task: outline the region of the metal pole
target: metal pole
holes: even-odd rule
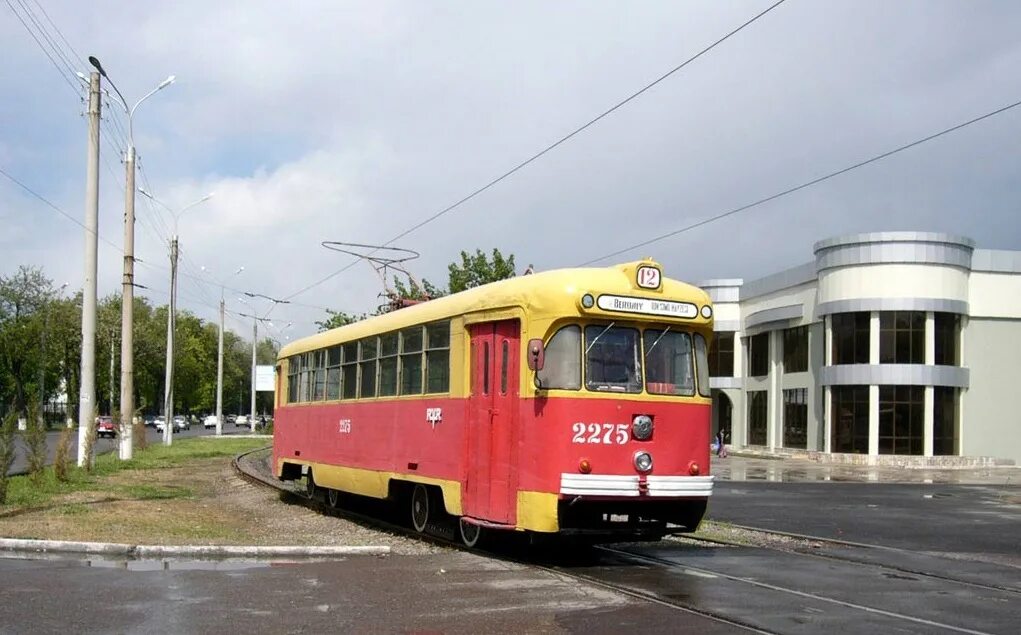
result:
[[[170,297],[168,309],[167,348],[165,387],[165,422],[163,436],[164,445],[171,445],[173,432],[173,404],[174,336],[175,326],[178,247],[178,238],[176,233],[171,242],[170,258],[171,262],[171,274]]]
[[[100,86],[100,74],[93,71],[90,75],[89,104],[89,133],[87,157],[86,204],[85,217],[85,258],[83,274],[82,329],[80,387],[78,421],[78,466],[83,466],[93,458],[85,454],[86,436],[93,425],[95,393],[95,342],[97,290],[98,208],[100,115],[101,111]]]
[[[221,298],[219,308],[219,331],[218,354],[217,379],[216,412],[216,436],[222,435],[222,425],[223,421],[222,408],[223,372],[223,354],[225,305],[223,295],[225,291],[221,286]]]
[[[122,294],[120,410],[121,414],[119,458],[123,460],[130,460],[133,455],[133,417],[134,413],[133,366],[133,296],[134,240],[135,164],[135,149],[131,140],[126,155],[125,215],[124,220],[124,248]]]
[[[253,317],[253,335],[252,354],[251,377],[251,417],[249,422],[251,432],[255,432],[256,396],[256,362],[257,332],[258,319]]]

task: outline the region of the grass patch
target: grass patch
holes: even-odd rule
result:
[[[166,486],[150,484],[141,484],[124,486],[118,490],[126,496],[135,500],[164,500],[182,498],[191,498],[195,495],[190,488],[175,486]]]
[[[178,467],[192,461],[222,457],[232,457],[242,452],[265,446],[266,441],[261,439],[222,439],[192,438],[175,441],[172,446],[154,445],[136,453],[131,461],[121,461],[114,452],[96,457],[94,468],[91,473],[79,468],[72,468],[67,475],[67,481],[59,481],[51,467],[43,471],[36,482],[27,476],[17,476],[10,479],[6,505],[0,505],[0,517],[19,509],[41,507],[50,504],[56,498],[80,492],[101,492],[133,498],[133,492],[117,487],[111,489],[105,478],[127,470],[139,471]],[[144,489],[137,492],[144,498],[169,498],[180,497],[158,494]]]

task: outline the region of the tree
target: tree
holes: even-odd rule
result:
[[[4,402],[12,403],[19,413],[26,414],[29,398],[41,404],[45,401],[45,396],[40,394],[39,376],[50,372],[51,365],[43,346],[44,333],[47,329],[48,309],[54,294],[51,281],[45,277],[39,268],[21,266],[18,272],[8,277],[0,277],[0,373],[3,377]]]
[[[342,311],[334,311],[327,308],[328,317],[324,320],[316,321],[315,323],[319,332],[322,332],[350,324],[365,317],[355,317]]]
[[[498,249],[494,248],[492,252],[492,260],[488,259],[481,249],[476,249],[475,254],[470,254],[464,250],[460,252],[461,263],[452,263],[448,266],[449,276],[448,287],[450,293],[455,293],[492,282],[509,278],[515,275],[514,255],[512,254],[505,258]]]

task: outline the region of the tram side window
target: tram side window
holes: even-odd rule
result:
[[[563,327],[557,331],[545,346],[545,357],[543,369],[538,371],[536,375],[543,389],[557,389],[578,390],[581,386],[581,330],[579,326],[571,325]]]
[[[426,351],[425,355],[426,375],[426,393],[441,393],[449,391],[450,371],[450,322],[440,322],[426,325]]]
[[[311,357],[312,353],[305,353],[301,355],[302,365],[299,393],[299,401],[304,402],[310,402],[312,373],[312,364]]]
[[[419,326],[401,331],[400,380],[400,395],[421,394],[423,390],[422,374],[423,368],[423,327]]]
[[[288,403],[296,403],[298,400],[298,395],[299,377],[298,372],[300,367],[299,356],[292,356],[288,361]]]
[[[397,394],[398,339],[398,332],[383,335],[379,338],[380,346],[378,396],[393,396]]]
[[[690,335],[685,332],[656,329],[645,329],[644,334],[646,381],[646,389],[651,394],[659,394],[693,396],[695,392],[694,362]]]
[[[325,397],[326,375],[326,350],[314,351],[313,357],[314,363],[314,379],[315,377],[313,400],[318,401],[322,401]]]
[[[336,400],[340,398],[340,389],[342,350],[341,346],[335,346],[327,350],[326,400]]]
[[[342,381],[341,392],[343,399],[353,399],[357,397],[358,385],[358,342],[350,342],[342,345],[342,365],[341,369]]]
[[[706,397],[711,396],[707,352],[707,347],[705,339],[701,334],[695,334],[694,338],[695,346],[695,355],[698,391],[701,396]]]
[[[377,345],[377,340],[374,336],[360,341],[359,359],[360,389],[359,398],[370,398],[376,396],[376,391]]]
[[[634,328],[615,327],[612,322],[609,326],[594,325],[585,327],[586,355],[586,385],[588,389],[598,391],[638,393],[642,390],[642,374],[639,332]]]

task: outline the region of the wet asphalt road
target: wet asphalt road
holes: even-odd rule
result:
[[[0,578],[6,602],[0,602],[0,631],[35,632],[308,632],[483,632],[672,633],[676,632],[871,633],[1016,633],[1021,620],[1021,531],[1021,490],[996,472],[985,485],[956,483],[957,476],[939,477],[936,484],[799,480],[802,465],[774,480],[720,480],[708,513],[716,521],[846,540],[863,545],[796,542],[782,549],[667,542],[542,555],[535,563],[552,566],[552,570],[506,560],[506,548],[493,557],[454,551],[427,556],[362,557],[322,563],[202,563],[0,560]],[[754,460],[729,460],[723,476],[759,474]],[[611,590],[602,584],[624,588],[647,599]],[[774,461],[767,470],[784,472]]]

